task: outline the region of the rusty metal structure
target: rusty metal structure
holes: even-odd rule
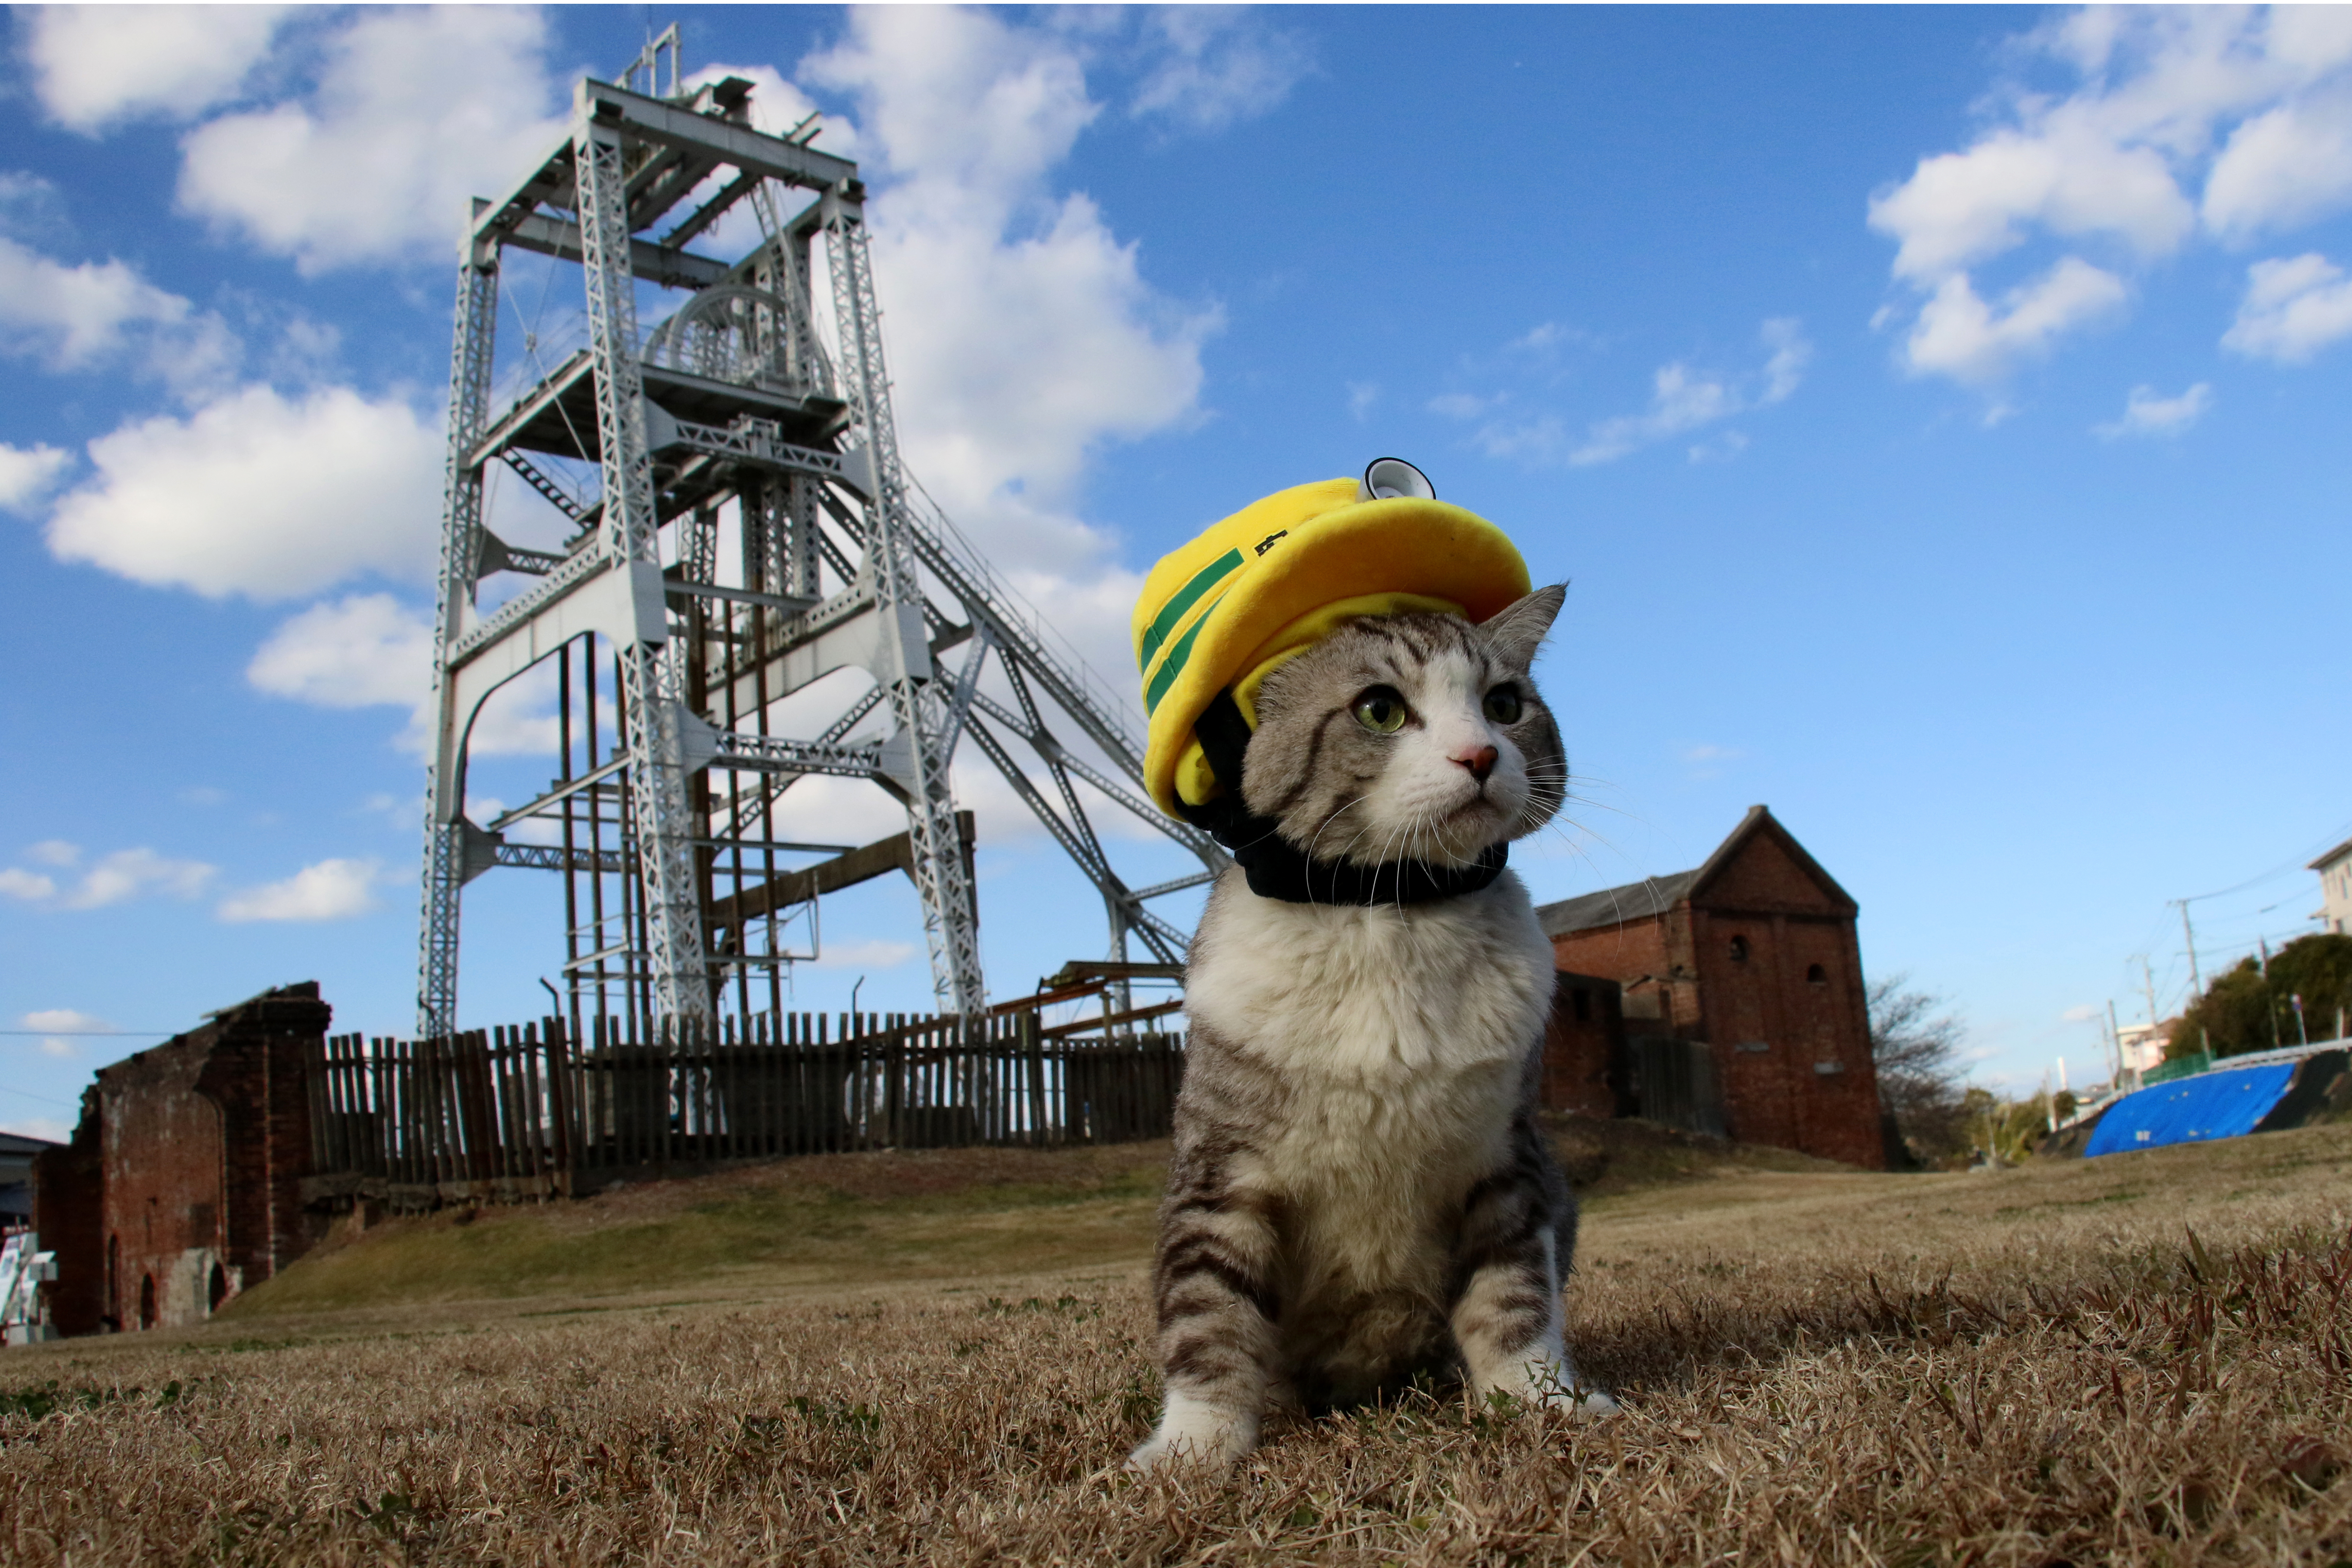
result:
[[[781,137],[753,128],[747,80],[682,85],[675,26],[614,81],[580,81],[569,136],[501,198],[477,201],[457,277],[435,668],[436,717],[423,880],[418,1037],[456,1031],[462,887],[490,870],[535,869],[564,878],[563,976],[571,1022],[618,1020],[641,1032],[785,1010],[779,975],[814,951],[816,896],[877,870],[904,869],[919,892],[940,1012],[974,1018],[985,1009],[968,821],[952,799],[948,766],[962,742],[983,753],[1102,894],[1112,959],[1180,960],[1189,937],[1147,901],[1209,880],[1227,861],[1206,836],[1161,816],[1145,799],[1131,707],[1104,690],[924,496],[899,457],[857,168],[814,147],[814,120]],[[466,815],[467,748],[484,703],[501,686],[552,665],[561,768],[541,795],[478,824]],[[502,366],[520,390],[496,407],[503,258],[518,249],[578,268],[583,340],[559,362],[529,330]],[[856,851],[782,837],[776,811],[794,783],[825,774],[871,782],[904,805],[905,834]],[[1089,818],[1081,787],[1174,838],[1201,861],[1199,872],[1139,888],[1122,879]],[[491,531],[485,499],[496,473],[560,513],[570,534],[559,549],[528,549]],[[830,344],[819,329],[819,266],[833,317]],[[731,261],[710,252],[729,235],[744,252]]]

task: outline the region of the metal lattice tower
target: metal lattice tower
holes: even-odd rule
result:
[[[940,1009],[969,1014],[984,1007],[968,823],[950,796],[949,761],[967,740],[992,763],[1103,895],[1115,960],[1139,941],[1159,963],[1177,962],[1189,939],[1145,901],[1208,881],[1227,861],[1205,836],[1163,818],[1145,799],[1133,719],[986,566],[901,466],[856,165],[812,148],[813,121],[781,138],[751,129],[748,82],[734,78],[682,91],[674,26],[614,83],[581,81],[570,136],[500,202],[478,201],[457,279],[436,668],[437,721],[424,865],[418,1032],[436,1036],[456,1028],[461,887],[495,868],[553,870],[565,878],[564,969],[572,1012],[651,1024],[782,1007],[778,974],[814,942],[817,894],[896,867],[918,888]],[[545,794],[483,825],[465,815],[467,745],[483,703],[499,686],[552,660],[562,764]],[[552,365],[527,330],[529,384],[493,410],[502,255],[510,247],[577,265],[585,299],[584,343]],[[793,784],[816,774],[871,780],[905,806],[906,834],[858,850],[779,839],[773,816]],[[1182,844],[1203,869],[1151,887],[1129,888],[1087,816],[1080,784]],[[570,521],[561,551],[520,548],[490,531],[485,498],[498,466]],[[820,243],[835,321],[832,353],[817,333],[811,283]],[[731,213],[758,243],[733,262],[702,253]],[[482,587],[503,573],[536,579],[487,610]],[[651,331],[639,330],[640,300],[684,297]],[[779,862],[842,849],[816,865]]]

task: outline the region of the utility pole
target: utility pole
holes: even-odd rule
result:
[[[2202,987],[2189,908],[2189,899],[2172,900],[2179,910],[2182,921],[2188,958],[2190,968],[2190,988],[2192,995],[2201,994]]]
[[[2116,1088],[2121,1091],[2126,1075],[2131,1070],[2126,1061],[2114,1001],[2111,997],[2106,1004],[2108,1029],[2116,1064]]]

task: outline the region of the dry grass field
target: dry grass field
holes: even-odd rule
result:
[[[2352,1548],[2352,1128],[2340,1126],[1993,1173],[1885,1176],[1668,1140],[1570,1131],[1570,1155],[1591,1194],[1570,1320],[1588,1370],[1620,1389],[1625,1412],[1601,1424],[1428,1399],[1280,1428],[1240,1474],[1136,1484],[1114,1468],[1156,1412],[1140,1280],[1159,1151],[850,1157],[620,1193],[566,1207],[389,1225],[295,1269],[197,1331],[74,1342],[0,1354],[0,1559],[11,1563],[2344,1563]]]

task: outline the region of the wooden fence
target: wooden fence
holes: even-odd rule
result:
[[[559,1019],[424,1040],[336,1036],[314,1049],[308,1077],[314,1160],[305,1198],[328,1204],[364,1195],[404,1209],[584,1192],[613,1179],[686,1173],[727,1163],[809,1153],[877,1149],[1123,1142],[1167,1135],[1182,1067],[1182,1037],[1164,1034],[1066,1039],[1027,1012],[971,1022],[950,1016],[789,1015],[726,1021],[711,1035],[668,1030],[648,1040],[600,1026],[576,1040]]]

